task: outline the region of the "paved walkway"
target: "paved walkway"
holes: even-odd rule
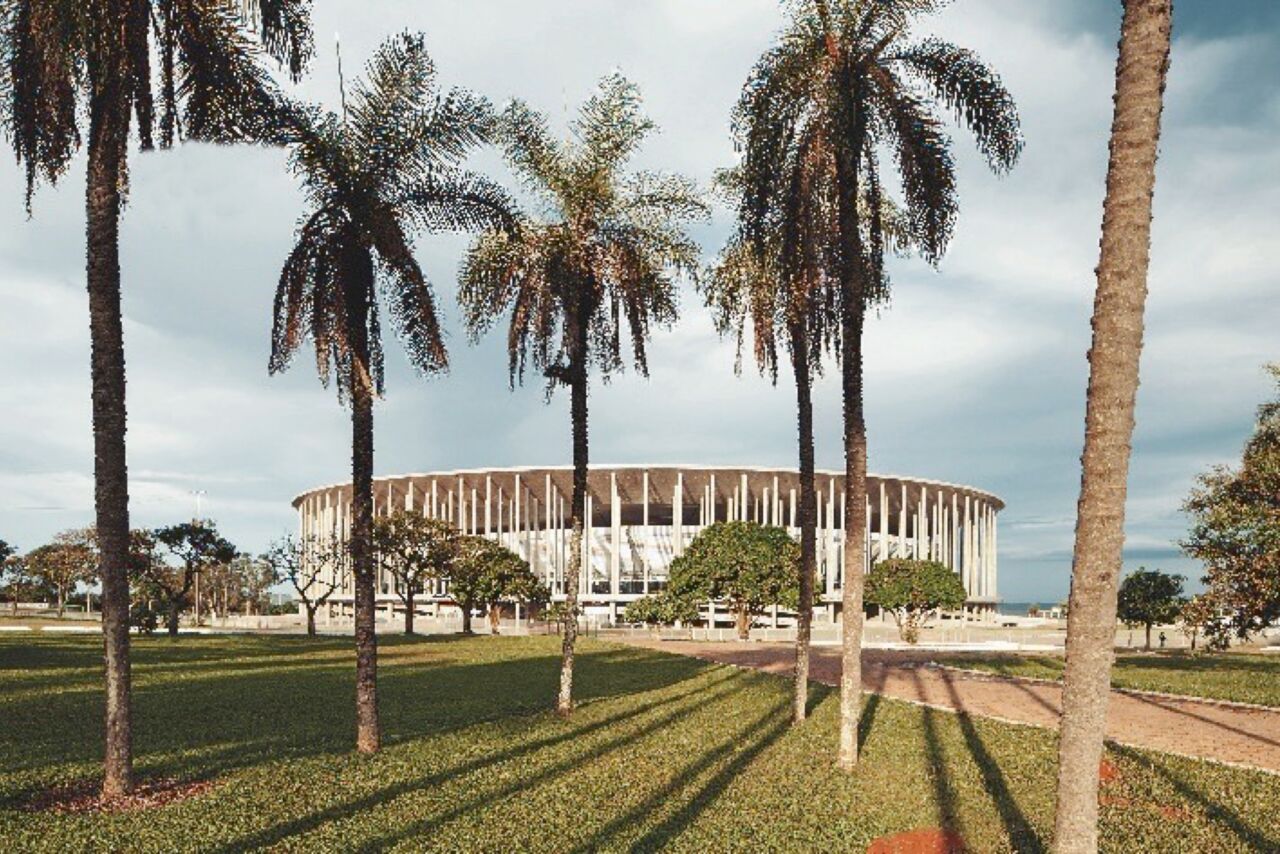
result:
[[[1122,744],[1264,769],[1280,774],[1280,710],[1249,709],[1193,700],[1112,692],[1107,723],[1107,737]],[[1057,684],[974,674],[921,665],[930,659],[930,654],[866,650],[863,657],[863,686],[866,691],[966,713],[1057,729],[1062,691]],[[637,645],[787,676],[793,671],[793,647],[787,644],[750,644],[636,640]],[[829,685],[837,684],[841,666],[838,648],[814,647],[811,652],[810,679]]]

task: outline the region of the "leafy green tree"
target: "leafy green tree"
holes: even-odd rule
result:
[[[395,590],[405,606],[404,634],[413,634],[414,626],[415,599],[424,592],[431,581],[448,577],[450,565],[458,551],[458,531],[454,526],[444,521],[424,516],[420,513],[402,510],[375,520],[373,530],[374,550],[383,567],[390,572],[395,580]]]
[[[472,614],[479,606],[487,601],[491,585],[491,564],[503,559],[502,552],[506,550],[493,541],[478,535],[459,535],[457,542],[457,552],[449,567],[447,579],[447,593],[458,605],[462,614],[462,633],[472,634]]]
[[[98,563],[98,556],[92,531],[79,529],[60,532],[52,541],[33,550],[26,555],[25,562],[27,571],[37,580],[55,591],[58,617],[63,617],[68,596],[81,583],[89,583],[96,577]]]
[[[100,544],[107,697],[104,795],[110,799],[133,788],[128,650],[129,632],[129,525],[126,456],[125,367],[120,289],[119,224],[128,185],[128,155],[130,134],[134,131],[142,149],[165,148],[182,138],[207,142],[274,141],[282,122],[270,78],[260,60],[269,57],[285,65],[296,82],[311,55],[310,0],[261,0],[241,3],[186,0],[4,0],[0,7],[0,119],[26,175],[28,209],[38,181],[54,183],[66,174],[83,142],[87,143],[86,219],[96,518]]]
[[[699,533],[684,552],[672,562],[666,592],[675,599],[698,602],[724,601],[735,616],[735,624],[739,639],[748,639],[753,616],[761,614],[768,606],[776,604],[794,611],[799,605],[800,573],[800,549],[784,529],[751,522],[716,522]]]
[[[0,589],[10,601],[13,615],[17,616],[19,603],[25,599],[37,598],[31,595],[42,588],[41,583],[31,572],[23,555],[19,554],[15,550],[0,562]]]
[[[1187,554],[1202,561],[1206,567],[1205,583],[1228,619],[1214,625],[1224,644],[1231,634],[1243,639],[1280,619],[1280,394],[1259,406],[1255,430],[1246,445],[1239,468],[1218,467],[1201,476],[1183,508],[1191,516],[1191,530],[1182,545]],[[1266,366],[1280,390],[1280,362]]]
[[[478,338],[509,311],[508,341],[510,382],[522,381],[528,361],[546,378],[548,395],[558,386],[569,387],[574,476],[570,507],[571,538],[570,565],[566,574],[561,676],[556,708],[562,716],[571,713],[573,670],[588,464],[588,376],[593,365],[605,378],[623,367],[622,340],[629,338],[636,370],[647,377],[647,342],[653,325],[668,325],[677,317],[677,290],[674,273],[695,271],[700,251],[685,229],[690,221],[704,217],[708,209],[689,180],[648,172],[626,175],[625,166],[655,126],[643,113],[638,89],[617,73],[604,78],[570,125],[571,139],[563,142],[552,137],[547,119],[517,100],[502,116],[502,135],[507,161],[541,205],[543,217],[520,215],[517,230],[485,232],[471,247],[461,269],[459,298],[472,339]]]
[[[350,570],[350,553],[345,542],[333,535],[300,538],[288,533],[272,543],[263,557],[278,578],[291,584],[303,606],[306,616],[307,634],[313,638],[316,634],[316,613],[342,585]]]
[[[229,567],[239,586],[238,591],[250,614],[265,613],[265,607],[268,603],[268,593],[271,587],[284,580],[276,574],[273,566],[261,556],[255,556],[242,553],[233,560]]]
[[[1182,602],[1184,576],[1140,568],[1124,578],[1118,591],[1117,617],[1128,626],[1143,626],[1145,630],[1145,649],[1151,649],[1151,632],[1154,625],[1171,623],[1177,618]]]
[[[863,409],[862,340],[866,311],[887,297],[888,285],[883,259],[887,242],[880,200],[883,196],[881,154],[892,153],[912,244],[928,262],[937,264],[949,243],[958,210],[954,162],[942,115],[948,110],[974,133],[979,150],[998,173],[1013,167],[1022,146],[1015,104],[998,77],[975,53],[935,38],[912,41],[910,28],[917,18],[941,5],[937,0],[800,0],[789,5],[790,18],[778,41],[756,62],[738,103],[734,123],[742,152],[743,195],[738,211],[746,233],[758,246],[773,233],[775,219],[798,224],[784,243],[782,280],[805,280],[825,289],[841,318],[826,343],[839,353],[842,369],[846,468],[845,555],[866,555],[866,435]],[[839,765],[848,770],[857,763],[857,733],[861,704],[860,659],[863,583],[860,560],[851,560],[843,582],[844,635]]]
[[[648,625],[672,625],[678,622],[689,624],[697,620],[699,616],[697,602],[691,599],[676,596],[664,590],[658,593],[645,596],[628,604],[624,612],[624,621],[631,623],[642,623]]]
[[[352,85],[342,116],[313,110],[298,111],[293,130],[298,140],[291,148],[290,167],[303,184],[309,207],[281,273],[276,294],[269,372],[283,372],[307,335],[312,339],[322,384],[336,375],[339,400],[350,403],[352,430],[352,521],[350,539],[354,583],[357,672],[357,751],[375,753],[381,742],[377,703],[375,565],[372,543],[373,403],[383,392],[383,360],[379,314],[379,293],[384,294],[413,367],[426,376],[447,370],[448,361],[432,288],[414,254],[412,233],[466,230],[509,224],[507,197],[497,185],[459,167],[467,152],[488,140],[493,121],[489,102],[464,90],[438,91],[435,68],[421,35],[403,34],[384,42],[367,65],[366,79]]]
[[[550,598],[550,592],[532,571],[527,561],[511,551],[504,549],[489,566],[486,589],[481,599],[487,606],[491,634],[499,634],[502,607],[504,603],[517,603],[534,609],[546,604]]]
[[[920,628],[940,610],[955,610],[963,607],[966,597],[964,586],[956,573],[941,563],[927,560],[891,559],[875,563],[866,577],[866,603],[883,609],[893,616],[903,640],[911,644],[918,643]]]
[[[202,520],[158,528],[150,533],[161,552],[140,566],[143,575],[165,601],[167,613],[166,626],[169,636],[177,636],[181,613],[191,605],[192,587],[198,574],[207,572],[217,565],[230,563],[238,553],[236,547],[218,533],[216,526],[212,521]]]
[[[1178,612],[1178,620],[1183,634],[1189,639],[1192,652],[1197,650],[1197,641],[1200,635],[1205,634],[1211,648],[1222,646],[1221,639],[1212,632],[1212,627],[1216,621],[1219,609],[1216,602],[1211,595],[1197,594],[1182,602]]]

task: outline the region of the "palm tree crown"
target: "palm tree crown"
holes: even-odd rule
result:
[[[339,393],[345,397],[358,380],[380,395],[384,387],[377,292],[381,289],[413,365],[424,374],[447,370],[448,359],[431,286],[414,256],[412,234],[416,231],[467,230],[510,225],[508,197],[496,184],[459,167],[469,149],[488,140],[494,123],[489,102],[464,90],[438,91],[435,69],[420,35],[404,34],[386,42],[367,65],[367,81],[354,83],[343,116],[311,109],[295,111],[290,166],[304,186],[310,210],[299,225],[296,242],[282,269],[276,296],[270,372],[283,371],[306,335],[314,340],[319,376],[326,385],[336,372]]]
[[[926,260],[936,265],[946,251],[959,209],[954,161],[943,115],[946,108],[973,133],[978,148],[997,173],[1012,168],[1023,148],[1016,107],[997,74],[973,52],[936,38],[910,40],[912,19],[943,6],[939,0],[798,0],[792,6],[791,24],[776,44],[757,61],[736,108],[733,126],[743,156],[739,212],[745,236],[760,243],[781,229],[784,244],[777,256],[787,275],[827,274],[833,284],[851,273],[861,281],[860,294],[850,295],[867,306],[887,297],[888,283],[882,263],[886,242],[880,152],[890,152],[897,170],[904,235]],[[849,192],[867,215],[858,217],[859,258],[850,258],[854,234],[840,240],[837,207]]]
[[[646,344],[652,325],[672,323],[677,313],[677,290],[673,272],[694,272],[700,255],[697,244],[686,234],[687,223],[707,212],[692,183],[681,176],[651,172],[624,174],[624,167],[655,125],[642,114],[638,88],[616,73],[605,77],[572,124],[570,141],[553,139],[546,119],[518,100],[509,106],[501,119],[506,159],[542,207],[545,219],[522,215],[513,232],[490,231],[477,239],[462,266],[459,293],[469,331],[477,338],[510,309],[508,340],[511,381],[521,380],[528,360],[549,379],[548,391],[559,383],[568,384],[570,371],[587,371],[592,362],[605,376],[622,367],[621,339],[629,337],[636,369],[647,376]]]
[[[79,118],[88,112],[123,122],[123,139],[134,117],[141,148],[168,147],[181,138],[212,142],[275,141],[280,128],[280,103],[262,59],[267,56],[287,67],[291,80],[299,80],[312,54],[309,0],[134,0],[120,22],[119,5],[108,0],[57,3],[52,0],[0,0],[0,115],[27,178],[27,203],[40,178],[54,184],[66,171],[81,142]],[[109,70],[119,86],[98,85]]]

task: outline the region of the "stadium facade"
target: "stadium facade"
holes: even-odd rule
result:
[[[717,521],[746,520],[785,527],[798,538],[798,471],[785,468],[631,465],[590,468],[580,598],[588,617],[615,622],[627,603],[664,587],[669,566],[703,528]],[[491,537],[520,554],[550,589],[555,600],[562,600],[570,547],[569,508],[572,485],[572,467],[533,467],[452,471],[379,477],[374,480],[375,516],[403,509],[447,520],[462,531]],[[974,615],[994,614],[998,599],[997,575],[998,514],[1005,505],[996,495],[972,487],[910,477],[869,474],[867,481],[868,530],[866,563],[900,556],[937,560],[957,572],[967,592],[966,610]],[[817,472],[817,607],[838,615],[845,560],[842,531],[844,497],[842,472]],[[303,537],[350,534],[352,489],[350,482],[316,488],[294,498]],[[379,602],[393,608],[399,604],[390,575],[380,569],[377,584]],[[449,601],[446,585],[437,585],[424,600],[423,607],[436,610]],[[352,602],[351,580],[347,577],[331,599],[340,606]]]

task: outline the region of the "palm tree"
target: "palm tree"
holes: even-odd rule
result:
[[[571,125],[572,138],[563,142],[551,136],[546,119],[521,102],[513,102],[502,116],[506,159],[543,207],[543,218],[521,216],[516,232],[489,231],[474,242],[461,269],[460,298],[472,338],[478,338],[509,310],[508,350],[511,383],[522,381],[528,360],[548,380],[548,395],[560,384],[570,387],[574,476],[571,504],[571,557],[565,584],[566,600],[558,713],[570,714],[588,462],[588,375],[592,364],[606,377],[622,368],[621,338],[629,335],[636,370],[647,377],[646,345],[653,324],[670,324],[677,316],[675,273],[695,270],[699,249],[686,233],[686,224],[707,210],[690,182],[678,176],[643,172],[626,176],[623,168],[655,125],[642,113],[638,88],[616,73],[604,78]]]
[[[1172,0],[1126,0],[1121,28],[1100,253],[1094,308],[1081,488],[1078,509],[1066,649],[1054,847],[1060,852],[1092,852],[1097,850],[1097,794],[1112,662],[1118,588],[1122,560],[1126,489],[1143,332],[1155,174],[1163,93],[1168,68],[1172,14]]]
[[[800,578],[797,623],[795,678],[792,717],[796,724],[806,718],[810,635],[816,562],[816,504],[812,393],[813,378],[820,373],[823,344],[837,320],[824,298],[821,270],[789,271],[780,255],[797,250],[803,242],[796,232],[821,226],[808,217],[785,220],[772,210],[767,237],[756,244],[739,229],[723,251],[704,288],[707,305],[712,309],[719,333],[736,335],[739,352],[734,369],[740,373],[742,349],[749,326],[758,369],[776,384],[780,346],[787,348],[796,386],[799,465]],[[722,182],[731,192],[739,189],[740,172],[722,174]],[[792,180],[801,184],[807,175],[803,163],[792,163]]]
[[[128,180],[128,147],[131,130],[136,130],[141,149],[168,147],[181,138],[208,141],[272,141],[278,110],[269,76],[259,61],[264,54],[286,65],[293,80],[299,79],[311,53],[310,0],[265,0],[244,4],[230,0],[82,0],[75,2],[0,0],[0,117],[26,174],[28,210],[38,182],[57,183],[87,136],[86,222],[95,475],[96,527],[101,548],[102,618],[105,639],[106,689],[104,797],[125,795],[133,786],[128,625],[128,574],[129,531],[124,352],[120,303],[119,222]]]
[[[419,35],[404,34],[384,42],[367,66],[367,81],[354,84],[342,116],[312,109],[295,112],[290,166],[304,186],[310,210],[300,221],[295,244],[282,268],[275,300],[270,373],[284,371],[307,335],[312,339],[322,384],[336,377],[339,400],[351,406],[353,495],[350,547],[354,580],[357,666],[357,749],[368,754],[380,748],[376,684],[375,565],[372,549],[373,400],[384,392],[378,294],[380,286],[413,365],[425,375],[447,370],[447,356],[431,287],[413,254],[412,231],[468,230],[509,224],[507,197],[498,186],[458,166],[469,149],[488,140],[493,125],[489,102],[461,89],[438,94],[434,66]]]
[[[798,0],[780,40],[757,61],[740,99],[735,123],[743,151],[743,195],[739,213],[748,239],[759,243],[772,209],[795,216],[818,195],[833,206],[834,245],[811,261],[812,253],[798,252],[779,256],[791,267],[823,263],[841,319],[829,342],[841,360],[844,415],[845,479],[843,613],[844,626],[839,765],[847,770],[857,763],[857,730],[861,709],[862,562],[866,553],[866,437],[862,395],[862,335],[867,310],[888,297],[888,283],[883,263],[886,238],[879,199],[883,197],[879,152],[892,151],[912,247],[936,266],[949,243],[958,209],[954,163],[941,112],[947,108],[974,133],[978,147],[996,172],[1007,171],[1017,160],[1022,144],[1015,104],[995,73],[972,52],[937,39],[909,40],[913,19],[942,5],[938,0]],[[808,187],[798,187],[786,178],[788,158],[811,159],[819,164]]]
[[[831,279],[832,260],[827,257],[838,245],[837,201],[832,194],[834,185],[821,179],[827,164],[798,146],[791,146],[782,165],[788,171],[779,178],[790,185],[790,192],[807,200],[797,208],[768,208],[753,237],[743,219],[707,279],[703,291],[721,334],[735,334],[739,348],[735,369],[740,371],[742,350],[749,327],[757,368],[776,383],[780,343],[789,354],[796,386],[800,492],[801,572],[797,627],[793,719],[797,724],[806,718],[810,631],[816,569],[814,456],[812,382],[822,371],[821,354],[838,333],[840,321],[839,303],[833,296],[839,284]],[[894,251],[903,254],[908,248],[909,225],[898,208],[886,199],[864,200],[860,215],[870,220],[869,204],[875,203],[882,233]],[[732,169],[719,175],[720,187],[735,205],[742,205],[742,169]]]

